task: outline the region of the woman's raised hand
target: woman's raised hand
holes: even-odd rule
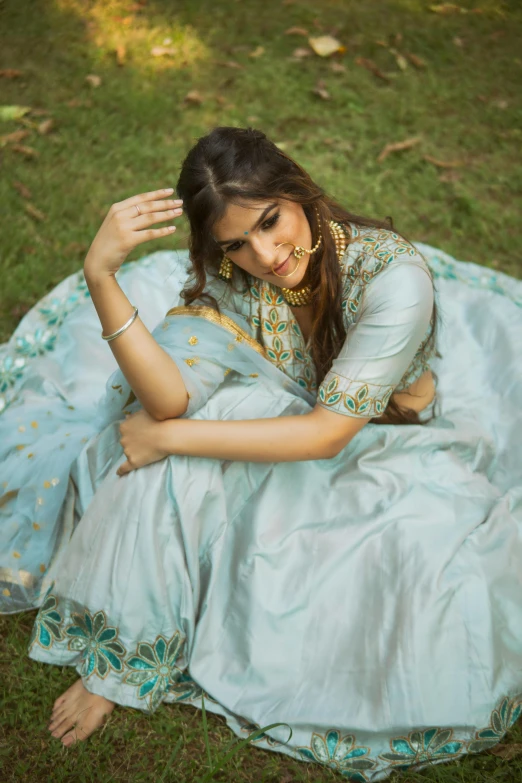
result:
[[[179,217],[182,213],[182,201],[169,198],[173,191],[173,187],[134,196],[112,205],[92,243],[86,257],[84,266],[90,275],[114,275],[134,248],[140,244],[169,235],[177,229],[172,225],[160,228],[152,228],[155,224]]]

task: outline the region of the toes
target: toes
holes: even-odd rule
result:
[[[60,738],[68,731],[74,727],[74,720],[69,716],[65,716],[63,720],[57,721],[55,727],[51,731],[52,736],[56,738]]]
[[[77,740],[76,732],[74,728],[71,732],[70,730],[65,736],[64,735],[61,741],[64,746],[69,747],[74,744]]]

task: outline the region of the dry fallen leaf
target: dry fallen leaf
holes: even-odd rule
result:
[[[17,120],[21,118],[31,111],[30,107],[26,107],[15,105],[8,105],[6,106],[0,106],[0,120]]]
[[[503,99],[492,100],[492,105],[502,110],[506,110],[509,106],[509,102],[507,100]]]
[[[312,55],[312,51],[310,49],[303,47],[298,47],[293,51],[292,56],[293,59],[299,60],[303,59]]]
[[[246,118],[247,120],[247,122],[251,124],[256,123],[259,119],[259,117],[255,115],[250,115]]]
[[[19,144],[14,144],[9,148],[29,159],[37,158],[40,154],[34,149],[28,146],[23,145]]]
[[[185,96],[184,100],[186,104],[191,105],[197,106],[201,105],[204,101],[203,96],[196,90],[192,90]]]
[[[489,750],[489,753],[501,758],[508,760],[512,759],[522,754],[522,743],[514,743],[512,744],[500,744],[495,746]]]
[[[257,46],[254,50],[249,53],[249,57],[254,58],[254,59],[259,57],[263,55],[265,51],[264,47],[262,46]]]
[[[16,69],[2,69],[0,72],[0,77],[11,79],[19,78],[23,76],[24,72],[20,70]]]
[[[342,73],[346,72],[346,67],[344,64],[334,61],[330,63],[330,70],[336,73]]]
[[[123,66],[126,61],[126,48],[124,44],[119,44],[116,49],[116,61],[119,66]]]
[[[46,135],[51,132],[54,128],[54,121],[51,117],[41,122],[38,126],[38,132],[42,135]]]
[[[240,70],[240,69],[244,69],[244,66],[237,62],[232,60],[228,60],[230,61],[220,61],[216,63],[216,64],[233,69]]]
[[[315,53],[322,57],[328,57],[341,50],[345,50],[340,41],[329,35],[322,35],[324,36],[313,37],[309,37],[308,42]]]
[[[92,105],[92,101],[89,99],[84,100],[82,99],[72,99],[67,102],[67,106],[74,108],[90,108]]]
[[[457,47],[462,48],[464,47],[464,39],[460,38],[462,37],[455,36],[453,39],[453,42]]]
[[[37,117],[46,116],[50,113],[48,109],[36,108],[32,108],[30,114],[31,112],[31,117]]]
[[[38,221],[41,222],[46,220],[46,215],[37,208],[31,203],[26,203],[25,208],[26,212],[33,218]]]
[[[21,129],[23,130],[18,130],[6,135],[0,136],[0,148],[8,144],[14,144],[18,143],[22,141],[30,135],[30,131]]]
[[[316,85],[312,90],[313,95],[314,94],[323,100],[331,100],[331,96],[327,90],[325,82],[323,80],[319,80]]]
[[[24,184],[19,181],[13,181],[12,185],[21,196],[25,199],[30,199],[32,196],[31,192]]]
[[[289,28],[285,31],[285,35],[295,35],[308,36],[309,34],[308,30],[306,28],[295,26]]]
[[[93,88],[96,88],[100,86],[102,82],[102,80],[100,76],[94,74],[90,74],[85,77],[86,82],[90,84]]]
[[[178,53],[175,47],[161,46],[156,46],[151,49],[151,55],[155,57],[174,56]]]
[[[412,65],[418,69],[422,69],[426,67],[426,63],[423,59],[412,53],[406,52],[405,56],[409,61]]]
[[[445,15],[449,15],[457,13],[467,13],[467,9],[465,9],[457,5],[449,3],[442,3],[444,4],[433,5],[429,6],[429,10],[435,13]]]
[[[391,54],[395,57],[397,64],[401,71],[405,71],[408,67],[408,63],[405,57],[393,47],[390,47],[389,50]]]
[[[354,60],[356,64],[367,69],[374,75],[389,84],[391,81],[388,75],[382,72],[375,63],[371,60],[361,57],[359,57]]]
[[[468,161],[455,159],[456,160],[446,161],[441,160],[429,155],[424,155],[423,159],[435,166],[439,168],[450,169],[462,167],[468,165]]]
[[[432,156],[428,155],[424,155],[423,159],[429,162],[438,167],[443,168],[453,168],[460,167],[466,165],[466,161],[462,160],[444,161],[437,159]]]
[[[378,163],[382,163],[390,153],[397,152],[410,149],[415,146],[421,141],[421,137],[412,137],[401,142],[391,143],[386,145],[381,152],[377,159]]]

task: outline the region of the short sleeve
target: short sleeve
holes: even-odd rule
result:
[[[397,261],[378,274],[365,288],[359,318],[348,330],[346,339],[339,354],[319,387],[317,403],[327,408],[348,416],[370,418],[381,415],[385,410],[392,393],[408,369],[430,326],[434,299],[433,282],[427,267],[421,263]]]

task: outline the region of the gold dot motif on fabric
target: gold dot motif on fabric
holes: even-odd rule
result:
[[[39,426],[37,421],[32,421],[31,423],[31,427],[35,429],[39,428],[37,427]]]
[[[16,446],[16,450],[20,451],[26,448],[24,444],[20,444]]]
[[[188,358],[184,360],[188,366],[192,367],[193,365],[198,364],[199,364],[199,357],[194,357],[192,358]]]
[[[259,377],[259,374],[257,373],[253,373],[249,375],[251,376],[249,377],[255,378]]]
[[[168,321],[164,321],[162,324],[162,330],[165,330],[169,328],[169,324]]]
[[[51,487],[51,482],[46,480],[43,483],[44,488],[47,489]]]
[[[20,559],[21,557],[20,553],[16,551],[13,552],[13,557],[17,559]]]
[[[237,335],[235,338],[235,339],[237,342],[241,342],[243,341],[243,337],[241,335]]]
[[[2,486],[4,489],[8,487],[8,482],[4,481],[2,484]]]
[[[23,432],[27,431],[26,430],[26,427],[23,425],[22,425],[18,427],[18,431]]]
[[[39,569],[41,573],[44,573],[46,571],[46,567],[45,564],[40,564],[40,565]]]
[[[2,592],[3,595],[7,597],[9,597],[11,594],[9,590],[10,589],[4,588]]]
[[[40,525],[38,523],[34,522],[32,526],[35,531],[37,531],[41,529]]]
[[[81,441],[82,443],[86,443],[88,442],[88,438],[86,437],[82,438]]]
[[[27,454],[27,458],[30,459],[34,457],[34,452],[33,454],[32,452]]]
[[[53,487],[58,485],[59,483],[59,478],[55,478],[57,477],[51,479],[51,484]]]
[[[195,336],[191,336],[188,341],[189,344],[191,345],[195,345],[199,342],[197,337]]]
[[[43,498],[39,497],[38,497],[36,502],[38,503],[36,504],[40,506],[44,505],[44,501]]]
[[[65,436],[68,437],[72,434],[70,433],[66,433]]]
[[[66,407],[70,410],[75,410],[75,407],[71,405]]]
[[[189,400],[190,398],[191,400],[192,396],[191,394],[187,392],[187,396]]]
[[[227,346],[227,350],[230,351],[234,350],[235,346],[234,343],[229,343]]]
[[[226,368],[224,372],[224,376],[226,376],[232,371],[231,368]]]

